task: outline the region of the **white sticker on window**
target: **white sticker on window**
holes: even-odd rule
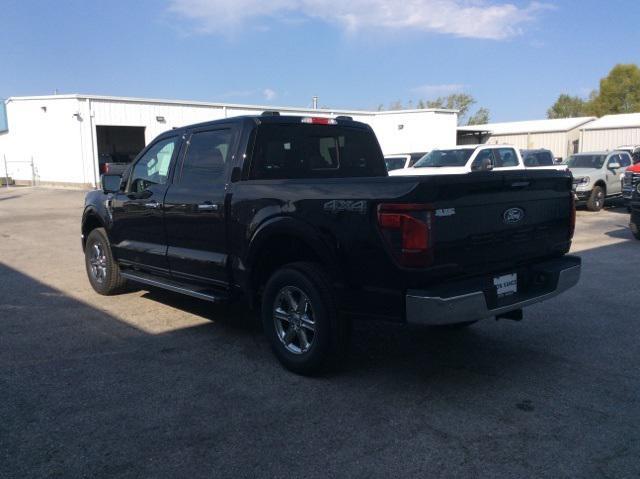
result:
[[[291,143],[285,143],[284,145],[284,149],[287,150],[291,150]]]

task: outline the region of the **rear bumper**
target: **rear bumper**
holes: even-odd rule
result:
[[[581,271],[581,258],[572,256],[565,257],[531,265],[524,270],[519,269],[518,275],[529,279],[518,293],[502,299],[496,297],[495,287],[491,286],[493,277],[481,278],[442,286],[434,290],[409,290],[406,296],[406,319],[408,323],[424,325],[445,325],[479,320],[507,313],[551,298],[569,289],[578,283]]]

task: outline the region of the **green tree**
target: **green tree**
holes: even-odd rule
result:
[[[471,95],[464,93],[456,93],[443,97],[439,97],[434,100],[426,101],[427,108],[434,108],[455,109],[459,110],[458,119],[459,117],[459,124],[463,122],[467,115],[471,106],[477,102]]]
[[[634,64],[617,64],[610,72],[607,77],[603,78],[600,82],[600,89],[589,105],[589,111],[598,116],[614,114],[640,112],[640,68]]]
[[[578,117],[586,115],[589,107],[588,102],[577,96],[572,96],[565,94],[561,94],[553,105],[547,111],[547,116],[549,119],[570,118]]]
[[[467,125],[480,125],[489,123],[490,119],[490,111],[486,108],[482,107],[474,114],[468,119]]]

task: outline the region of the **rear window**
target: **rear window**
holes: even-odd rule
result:
[[[522,153],[525,166],[528,167],[537,167],[552,166],[554,165],[554,161],[551,153],[547,151],[523,151]]]
[[[256,138],[250,174],[251,179],[284,179],[307,178],[357,177],[386,176],[387,172],[382,153],[374,136],[369,130],[330,125],[290,125],[273,124],[259,126]]]

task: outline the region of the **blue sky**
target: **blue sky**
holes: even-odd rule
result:
[[[492,122],[541,118],[560,92],[586,96],[616,63],[640,63],[640,2],[636,0],[578,0],[539,2],[488,0],[217,0],[58,1],[0,0],[0,97],[59,93],[82,93],[278,105],[309,106],[313,95],[319,95],[321,107],[373,109],[379,104],[429,98],[455,91],[468,92],[491,111]]]

